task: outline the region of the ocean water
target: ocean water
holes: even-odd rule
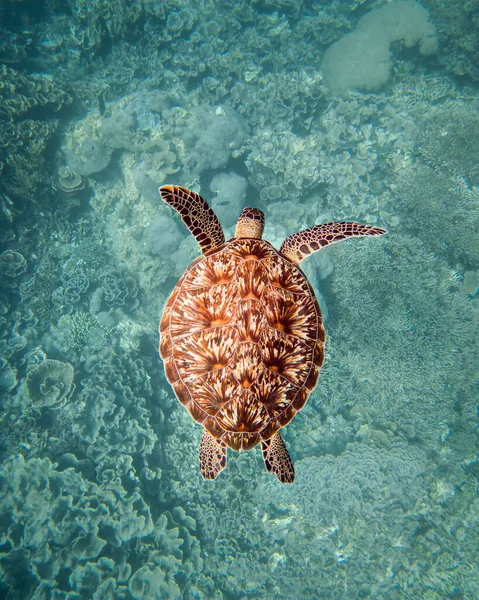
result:
[[[326,2],[318,0],[183,0],[3,0],[0,9],[0,600],[226,600],[479,599],[478,378],[477,326],[479,314],[479,23],[474,3],[405,0]],[[326,247],[301,263],[319,299],[327,330],[326,361],[309,402],[281,432],[297,471],[293,485],[282,485],[265,469],[259,446],[247,452],[229,451],[227,467],[214,482],[201,479],[198,456],[202,429],[176,400],[158,354],[158,325],[164,304],[183,272],[201,252],[175,212],[161,202],[157,189],[164,184],[183,185],[201,194],[215,210],[229,239],[243,206],[255,206],[266,213],[265,238],[277,248],[294,232],[329,221],[356,221],[388,229],[386,236],[349,240]]]

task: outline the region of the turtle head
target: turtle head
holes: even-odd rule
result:
[[[264,213],[258,209],[249,207],[245,207],[242,212],[237,221],[235,234],[235,238],[257,238],[261,240],[264,228]]]

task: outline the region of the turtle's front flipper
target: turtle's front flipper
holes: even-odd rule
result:
[[[227,447],[225,443],[220,440],[217,440],[204,428],[200,449],[200,463],[201,473],[204,479],[209,480],[215,479],[222,470],[226,467]]]
[[[351,222],[331,222],[303,230],[288,237],[283,243],[280,249],[280,253],[295,264],[299,264],[302,260],[314,252],[319,250],[325,246],[352,237],[375,236],[386,234],[387,230],[377,227]]]
[[[295,474],[293,465],[286,447],[279,432],[277,432],[268,440],[262,442],[262,449],[265,466],[268,471],[273,472],[281,483],[293,483]]]
[[[215,213],[201,196],[183,187],[177,186],[167,185],[159,188],[159,192],[163,201],[173,207],[179,214],[187,227],[197,241],[203,254],[220,246],[225,242],[224,234],[220,223]]]

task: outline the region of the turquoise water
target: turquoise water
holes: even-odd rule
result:
[[[473,3],[427,1],[360,2],[280,1],[8,0],[0,6],[0,285],[0,597],[12,600],[141,600],[468,599],[479,598],[477,555],[479,539],[478,455],[479,173],[478,21]],[[351,220],[387,228],[387,237],[351,240],[326,248],[301,263],[319,298],[328,335],[325,366],[307,405],[282,432],[297,472],[294,485],[281,485],[264,467],[259,447],[244,453],[229,452],[227,469],[212,483],[201,480],[198,457],[202,429],[176,401],[158,354],[158,325],[163,305],[183,271],[199,254],[198,245],[172,210],[162,204],[156,188],[166,183],[188,186],[208,200],[231,238],[237,216],[247,204],[265,211],[265,236],[277,249],[288,235],[322,222]]]

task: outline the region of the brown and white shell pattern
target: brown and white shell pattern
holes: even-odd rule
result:
[[[167,302],[160,326],[160,354],[164,361],[167,379],[173,387],[179,400],[188,410],[193,418],[204,426],[216,439],[220,439],[235,450],[251,448],[261,441],[268,440],[274,433],[287,424],[304,405],[317,380],[324,358],[325,333],[319,307],[311,287],[301,270],[281,255],[266,240],[238,238],[226,243],[218,249],[197,259],[186,271]]]

